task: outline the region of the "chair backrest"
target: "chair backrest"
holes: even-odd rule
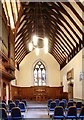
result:
[[[8,106],[11,102],[12,104],[12,100],[8,100]]]
[[[80,112],[80,116],[84,116],[84,107],[83,105]]]
[[[68,107],[73,106],[73,102],[68,102],[67,108],[70,108]]]
[[[15,100],[16,107],[17,105],[18,107],[19,101],[20,100]]]
[[[16,104],[13,102],[9,104],[9,110],[10,110],[15,107],[16,107]]]
[[[4,120],[8,120],[8,118],[6,110],[4,108],[0,108],[0,118],[2,118]]]
[[[5,100],[1,100],[3,101],[1,102],[6,104],[6,101]]]
[[[14,107],[13,109],[12,107],[11,114],[12,119],[13,118],[18,118],[16,119],[21,118],[22,118],[21,112],[19,107]]]
[[[82,106],[82,102],[77,102],[76,105],[77,108],[81,108]]]
[[[23,102],[19,102],[18,107],[21,109],[25,109],[25,104]]]
[[[48,102],[48,107],[50,107],[50,103],[52,102],[52,99],[49,99]]]
[[[73,99],[69,99],[68,103],[69,102],[73,102]]]
[[[56,99],[55,102],[56,102],[56,106],[60,105],[59,104],[59,99]]]
[[[27,104],[26,100],[22,100],[22,101],[25,105],[26,107],[27,105]]]
[[[59,104],[59,106],[63,106],[61,107],[65,108],[65,104],[62,100]]]
[[[61,106],[56,106],[54,110],[54,116],[63,116],[63,107]]]
[[[62,99],[62,100],[66,105],[67,101],[66,99]]]
[[[69,107],[67,115],[70,116],[77,116],[77,110],[75,106],[70,106],[72,107]]]
[[[5,108],[7,111],[6,104],[4,103],[0,103],[0,108]]]
[[[53,100],[50,104],[50,108],[55,108],[56,106],[56,102],[54,101]]]

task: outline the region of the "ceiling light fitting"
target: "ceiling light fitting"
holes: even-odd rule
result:
[[[44,48],[44,52],[47,53],[48,53],[48,38],[44,37],[46,38],[37,37],[39,36],[34,35],[32,40],[29,44],[28,47],[30,52],[31,51],[34,49],[35,49],[36,53],[36,55],[39,55],[39,52],[40,48]]]

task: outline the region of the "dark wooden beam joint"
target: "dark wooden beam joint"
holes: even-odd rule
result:
[[[67,63],[66,62],[66,58],[62,64],[60,64],[60,71]]]
[[[79,52],[81,50],[83,46],[83,42],[81,41],[79,41]]]
[[[83,48],[84,46],[84,33],[82,38],[83,40]]]

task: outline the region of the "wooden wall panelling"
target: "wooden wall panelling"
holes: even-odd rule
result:
[[[54,87],[44,86],[40,86],[34,87],[36,86],[28,87],[20,87],[12,86],[12,91],[10,92],[14,93],[12,95],[13,100],[18,99],[22,100],[20,99],[34,100],[41,101],[45,101],[49,99],[51,99],[55,100],[57,98],[61,99],[64,98],[68,98],[67,95],[68,97],[67,93],[63,93],[63,87]]]
[[[2,51],[8,58],[8,31],[5,24],[3,20],[2,21]]]
[[[3,98],[3,93],[2,95],[3,91],[2,93],[3,89],[2,90],[3,83],[2,78],[0,78],[0,102]]]
[[[0,86],[1,88],[1,95],[0,93],[1,100],[3,99],[7,100],[7,98],[10,99],[10,81],[14,79],[15,79],[15,75],[13,74],[15,69],[14,68],[15,67],[13,64],[13,67],[11,65],[11,60],[10,60],[12,56],[13,55],[14,56],[14,47],[13,49],[14,45],[14,36],[10,27],[11,26],[8,26],[6,18],[4,14],[3,14],[0,16],[0,20],[2,23],[2,34],[0,30],[0,38],[2,42],[2,49],[0,51],[0,66],[1,64],[0,69],[0,76],[1,76],[0,80],[2,85]],[[3,85],[6,85],[6,87],[5,89]],[[12,43],[12,49],[10,48],[11,46]],[[15,59],[13,62],[14,63]],[[1,10],[3,11],[3,9]],[[3,13],[5,12],[1,12]],[[13,59],[15,58],[13,57]],[[7,92],[8,90],[8,94]]]
[[[12,100],[18,99],[16,98],[19,96],[18,91],[18,87],[12,86],[11,86],[11,96]]]
[[[9,61],[10,59],[10,63],[14,68],[15,64],[15,60],[14,62],[15,58],[15,51],[14,53],[15,46],[14,48],[15,45],[13,32],[10,30],[9,42],[10,46],[9,44],[10,48],[9,53],[9,59],[10,57]]]
[[[1,92],[2,96],[2,99],[7,100],[7,98],[10,99],[10,83],[7,79],[3,78],[2,81],[2,94]],[[8,90],[8,95],[7,96],[7,92]],[[8,89],[7,88],[8,85]]]

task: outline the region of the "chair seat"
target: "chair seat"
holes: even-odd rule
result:
[[[81,108],[77,108],[77,110],[81,110]]]
[[[11,112],[11,110],[6,110],[7,113]]]
[[[84,115],[80,115],[78,112],[77,117],[78,118],[84,118]]]
[[[0,120],[8,120],[9,119],[4,117],[3,119],[0,118]]]
[[[16,120],[24,118],[24,115],[21,116],[23,117],[12,117],[12,119]]]
[[[50,111],[49,114],[51,116],[53,116],[54,112],[55,111]]]
[[[20,108],[21,112],[25,112],[25,109],[21,109]]]
[[[50,111],[54,111],[54,108],[49,108]]]
[[[79,116],[79,118],[84,118],[84,116]]]
[[[23,119],[21,117],[12,117],[12,120],[14,120]]]
[[[11,115],[8,115],[8,120],[11,120]]]
[[[74,116],[67,116],[66,114],[65,118],[70,119],[76,119],[78,117]]]
[[[68,108],[65,108],[65,111],[68,111]]]
[[[10,110],[8,110],[8,113],[12,111]]]
[[[54,119],[60,119],[64,118],[64,116],[53,116]]]

